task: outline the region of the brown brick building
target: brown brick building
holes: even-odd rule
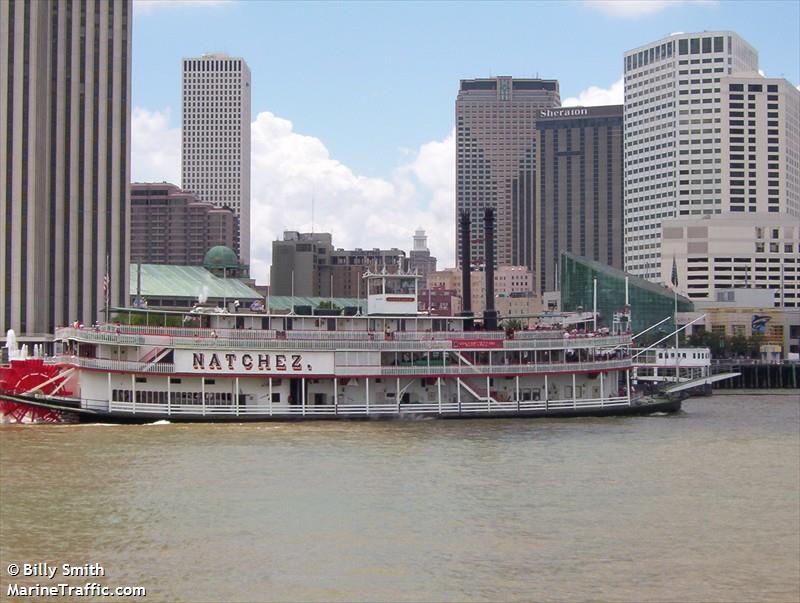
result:
[[[202,266],[205,254],[211,248],[217,246],[235,247],[238,220],[233,210],[199,201],[192,193],[184,192],[175,184],[165,183],[135,183],[131,185],[131,262],[136,263],[184,265]]]

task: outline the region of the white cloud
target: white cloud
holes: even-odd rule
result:
[[[314,231],[332,232],[335,247],[350,248],[396,247],[410,250],[414,229],[419,226],[427,230],[431,252],[438,257],[440,267],[454,264],[455,148],[453,131],[444,140],[425,143],[415,150],[407,150],[408,160],[386,178],[363,177],[332,157],[322,141],[315,137],[295,132],[291,122],[267,112],[259,113],[251,127],[251,274],[260,283],[266,282],[273,240],[281,237],[284,230],[310,231],[312,226],[311,207],[314,198]],[[180,164],[180,131],[168,127],[168,110],[151,112],[137,108],[134,112],[132,171],[135,179],[161,180],[175,178]]]
[[[150,14],[158,10],[193,7],[211,7],[226,4],[230,4],[235,0],[134,0],[133,3],[134,14],[139,15],[143,15]]]
[[[562,101],[562,106],[593,106],[623,104],[624,100],[624,80],[622,76],[607,89],[595,86],[591,86],[583,91],[576,97],[571,97],[567,98]]]
[[[694,5],[703,4],[707,5],[718,4],[717,0],[584,0],[584,3],[594,9],[614,17],[633,18],[653,14],[661,11],[665,9],[683,5],[696,4]]]
[[[131,128],[131,152],[132,156],[131,175],[133,182],[149,182],[166,181],[180,185],[181,139],[180,128],[169,128],[171,109],[167,108],[162,111],[151,111],[137,107],[133,109]]]

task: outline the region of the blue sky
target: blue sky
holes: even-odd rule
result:
[[[174,107],[173,120],[178,125],[180,58],[217,50],[244,57],[253,72],[253,112],[267,110],[291,120],[298,131],[320,137],[336,157],[365,175],[381,175],[403,158],[402,151],[445,136],[452,127],[454,101],[459,79],[502,74],[559,78],[563,98],[574,96],[591,85],[608,87],[620,76],[623,51],[675,31],[734,29],[759,50],[761,67],[770,76],[783,74],[797,85],[800,76],[798,31],[800,27],[800,2],[748,2],[686,3],[639,16],[615,16],[582,2],[442,3],[403,2],[399,3],[279,3],[251,1],[176,5],[136,11],[134,23],[133,105],[151,108]]]
[[[310,196],[317,198],[318,228],[334,230],[334,244],[409,248],[415,222],[440,235],[430,246],[448,263],[452,257],[452,137],[454,105],[459,79],[502,74],[523,77],[537,75],[560,80],[562,101],[597,86],[600,99],[621,97],[620,79],[623,51],[675,32],[730,29],[739,33],[759,51],[760,66],[767,76],[783,76],[797,85],[800,79],[800,2],[631,1],[621,2],[374,2],[268,3],[255,0],[158,2],[134,0],[133,51],[133,177],[139,179],[179,179],[180,58],[218,50],[246,59],[252,72],[254,232],[264,232],[264,242],[253,241],[256,262],[269,262],[269,242],[284,229],[310,228]],[[362,213],[372,215],[391,199],[397,199],[397,215],[379,215],[372,240],[361,222],[356,228],[336,217],[343,206],[357,205]],[[395,220],[395,229],[389,232],[379,220]],[[294,182],[275,182],[290,172]]]

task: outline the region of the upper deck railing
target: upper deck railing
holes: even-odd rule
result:
[[[393,351],[470,349],[502,349],[515,350],[578,349],[602,347],[621,347],[630,345],[631,334],[598,336],[594,334],[571,334],[567,337],[562,330],[544,331],[517,331],[511,337],[502,331],[483,332],[479,331],[397,332],[388,335],[379,331],[332,331],[294,330],[288,331],[233,329],[208,329],[134,326],[106,327],[57,328],[56,339],[124,346],[158,346],[185,349],[258,349],[315,350],[331,351],[344,350]]]

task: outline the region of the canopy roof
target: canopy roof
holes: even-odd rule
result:
[[[139,265],[142,271],[141,284],[141,294],[145,297],[196,299],[201,296],[211,299],[221,298],[245,300],[264,299],[261,295],[237,279],[217,277],[204,267],[151,264],[130,264],[130,291],[132,296],[137,296],[137,281]]]

